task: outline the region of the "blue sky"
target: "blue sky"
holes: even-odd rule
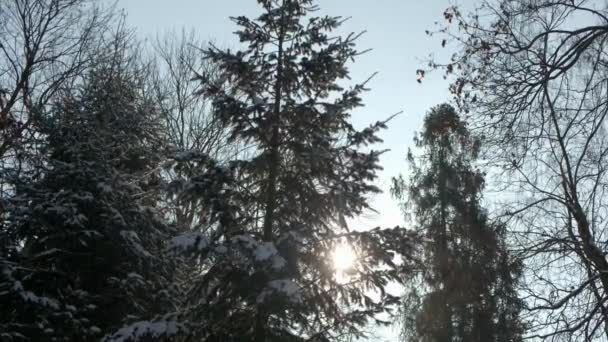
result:
[[[352,83],[364,80],[376,71],[378,75],[370,82],[371,91],[364,95],[365,106],[354,113],[353,121],[360,128],[400,111],[404,113],[390,121],[388,129],[382,135],[384,142],[376,149],[391,149],[380,159],[384,168],[377,185],[386,192],[373,198],[372,204],[380,213],[367,215],[351,224],[355,228],[403,225],[403,220],[396,203],[388,193],[391,178],[406,170],[405,156],[408,148],[413,145],[413,133],[421,127],[423,117],[429,108],[448,99],[447,84],[439,74],[431,74],[421,85],[415,81],[415,70],[425,65],[423,61],[432,52],[446,54],[441,48],[439,40],[426,36],[425,30],[434,28],[434,22],[443,20],[442,13],[452,3],[448,0],[319,0],[320,14],[338,15],[352,18],[344,24],[342,32],[367,30],[358,43],[359,50],[373,49],[351,65]],[[118,6],[127,12],[129,24],[135,27],[142,37],[152,38],[166,31],[186,29],[196,31],[201,38],[215,41],[221,46],[238,46],[238,40],[232,33],[237,28],[227,17],[242,15],[253,16],[259,11],[256,0],[118,0]]]

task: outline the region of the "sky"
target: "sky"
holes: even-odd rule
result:
[[[357,44],[359,50],[373,49],[360,57],[350,67],[353,85],[366,79],[374,73],[379,73],[369,84],[371,90],[363,95],[364,107],[353,113],[353,121],[356,127],[364,127],[376,121],[385,119],[396,112],[404,111],[388,123],[388,129],[380,134],[385,143],[377,145],[375,149],[390,149],[381,158],[381,164],[384,168],[379,177],[377,184],[385,193],[373,197],[371,202],[377,213],[370,213],[350,223],[351,228],[360,229],[376,227],[392,227],[405,224],[397,203],[389,194],[391,178],[407,172],[406,154],[408,148],[413,148],[413,133],[421,128],[423,117],[431,107],[448,100],[447,81],[438,73],[427,75],[422,85],[416,82],[416,70],[424,66],[430,53],[440,56],[446,56],[439,39],[425,35],[425,30],[434,30],[434,22],[443,20],[443,11],[454,2],[447,0],[317,0],[321,14],[336,15],[351,18],[343,25],[341,33],[366,31]],[[229,20],[229,16],[253,16],[260,12],[256,0],[118,0],[117,6],[126,12],[128,23],[136,29],[140,37],[154,40],[157,35],[169,31],[194,30],[201,38],[214,41],[221,46],[238,47],[238,39],[233,33],[237,26]],[[383,334],[389,340],[394,340],[389,332]]]

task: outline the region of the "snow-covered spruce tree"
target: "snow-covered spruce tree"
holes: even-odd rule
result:
[[[425,238],[420,254],[422,264],[421,278],[410,277],[413,286],[408,287],[413,295],[405,298],[419,298],[420,305],[414,306],[405,301],[404,341],[442,342],[463,341],[493,342],[521,341],[523,329],[519,316],[522,305],[515,288],[521,266],[506,250],[504,225],[490,222],[485,211],[480,204],[484,181],[483,174],[473,166],[479,149],[479,142],[469,131],[452,106],[445,104],[433,108],[425,118],[424,127],[414,142],[422,152],[415,157],[410,151],[408,155],[412,173],[409,183],[400,178],[395,180],[393,192],[405,205],[404,209],[413,219],[413,223]]]
[[[155,106],[143,94],[141,69],[131,58],[125,42],[117,36],[114,48],[100,55],[97,63],[87,72],[80,86],[71,89],[54,106],[51,118],[39,131],[47,137],[48,158],[40,182],[19,184],[10,203],[6,231],[11,232],[12,247],[6,251],[9,262],[1,264],[0,287],[0,336],[2,341],[95,341],[118,330],[117,341],[133,332],[133,327],[120,330],[125,324],[153,319],[157,312],[170,311],[171,300],[166,289],[171,274],[166,261],[160,254],[170,231],[157,216],[150,193],[154,193],[154,169],[158,161],[159,135]],[[160,322],[152,325],[139,322],[136,335],[177,331],[178,325]]]
[[[346,219],[360,214],[369,208],[367,197],[379,191],[372,183],[379,168],[378,159],[381,152],[362,148],[380,141],[376,134],[386,123],[380,121],[358,132],[349,121],[350,111],[362,105],[360,95],[365,90],[364,83],[345,90],[337,83],[348,78],[347,62],[358,55],[354,47],[355,33],[344,37],[329,37],[330,32],[340,25],[342,19],[335,17],[311,17],[315,7],[310,0],[259,0],[264,13],[254,20],[243,17],[232,18],[241,27],[237,34],[246,46],[243,51],[234,52],[212,48],[205,51],[206,56],[221,69],[219,82],[208,81],[205,75],[200,75],[205,94],[214,100],[214,114],[230,129],[232,137],[253,145],[252,158],[234,161],[224,168],[202,155],[182,154],[178,159],[197,158],[208,165],[185,186],[184,196],[203,197],[211,210],[206,222],[214,222],[216,228],[210,239],[194,234],[173,240],[174,246],[200,258],[203,269],[193,284],[186,317],[195,328],[197,338],[204,341],[330,341],[346,334],[359,335],[369,319],[386,310],[399,300],[383,290],[389,281],[398,281],[398,272],[392,262],[396,252],[409,249],[410,238],[400,228],[359,232],[348,230]],[[336,278],[330,255],[334,246],[345,240],[349,241],[358,253],[358,261],[346,280]]]

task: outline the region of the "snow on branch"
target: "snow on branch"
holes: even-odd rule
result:
[[[183,325],[173,321],[158,321],[154,322],[148,321],[138,321],[122,328],[110,336],[106,336],[102,341],[105,342],[122,342],[143,340],[145,338],[152,338],[169,337],[174,336],[181,332],[186,332],[187,330]]]

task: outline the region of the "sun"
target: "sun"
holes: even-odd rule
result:
[[[335,270],[339,272],[344,272],[349,270],[353,268],[357,259],[356,254],[352,247],[349,244],[341,243],[335,247],[332,253],[332,259],[333,265]]]

